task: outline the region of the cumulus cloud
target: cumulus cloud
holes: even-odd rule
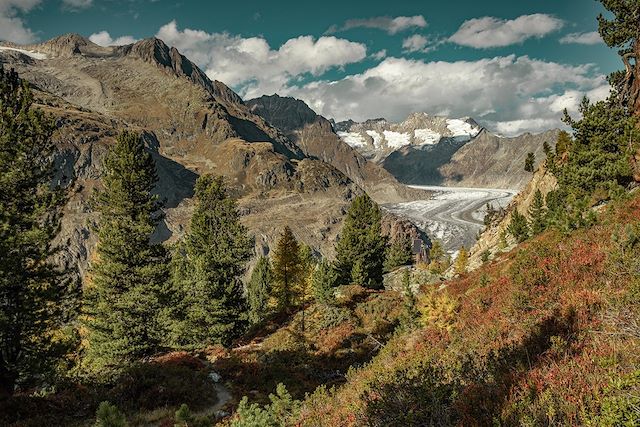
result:
[[[493,17],[484,17],[467,20],[461,26],[448,40],[459,45],[477,48],[483,48],[502,47],[520,43],[532,37],[540,38],[563,27],[564,21],[546,14],[533,14],[531,15],[524,15],[512,20],[505,20]]]
[[[428,52],[432,48],[428,47],[429,43],[429,39],[422,35],[416,34],[411,36],[404,39],[402,43],[402,47],[404,52],[410,53],[415,52]]]
[[[565,44],[575,44],[594,45],[604,43],[600,35],[596,30],[592,32],[572,33],[566,35],[560,39],[560,43]]]
[[[26,44],[34,42],[37,38],[30,28],[28,28],[20,15],[27,13],[40,4],[41,0],[0,0],[0,40],[10,41],[15,43]]]
[[[89,40],[98,45],[103,46],[117,46],[131,44],[137,41],[134,37],[126,35],[118,37],[114,40],[111,36],[107,31],[101,31],[90,35]]]
[[[362,19],[354,19],[348,20],[340,27],[334,25],[327,30],[328,34],[344,31],[356,28],[371,28],[385,31],[391,35],[414,28],[423,28],[427,26],[427,23],[424,17],[420,15],[413,16],[405,16],[391,17],[387,16]]]
[[[331,68],[340,67],[363,60],[367,55],[366,45],[330,36],[324,36],[317,39],[311,36],[302,36],[290,39],[277,49],[272,49],[263,37],[246,38],[225,33],[208,33],[204,31],[188,29],[180,30],[174,20],[173,21],[161,27],[157,34],[158,38],[175,47],[205,70],[208,76],[235,87],[241,86],[240,94],[247,98],[276,92],[288,85],[290,81],[308,75],[319,76]]]
[[[527,131],[535,132],[561,126],[561,112],[565,108],[576,115],[581,97],[586,94],[596,100],[606,97],[608,86],[603,75],[598,74],[592,65],[573,66],[512,55],[473,61],[443,62],[427,62],[402,58],[389,58],[360,74],[351,75],[337,81],[316,81],[304,85],[287,87],[280,93],[303,99],[320,114],[340,120],[349,119],[360,120],[383,116],[391,120],[402,120],[412,112],[419,111],[456,117],[472,116],[492,130],[502,134],[511,135]],[[554,92],[549,88],[563,88]]]
[[[93,4],[93,0],[62,0],[62,5],[66,8],[71,10],[75,10],[86,9],[92,6]]]

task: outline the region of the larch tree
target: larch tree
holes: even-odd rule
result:
[[[381,289],[387,239],[381,233],[381,212],[379,207],[368,195],[364,194],[355,198],[349,209],[336,246],[336,268],[339,275],[339,280],[341,284],[355,283],[373,289]]]
[[[55,148],[51,138],[54,127],[52,120],[33,107],[33,97],[28,85],[13,71],[6,72],[0,66],[0,396],[13,394],[16,385],[28,384],[51,371],[58,355],[55,337],[64,320],[64,310],[67,287],[61,271],[57,271],[49,260],[54,251],[51,242],[57,230],[61,192],[50,186],[53,169],[53,156]]]
[[[195,188],[196,207],[191,219],[189,231],[182,242],[175,248],[172,266],[172,297],[175,307],[172,317],[171,338],[172,345],[181,348],[193,348],[205,345],[220,344],[227,346],[244,331],[248,319],[241,277],[246,268],[246,264],[252,253],[253,243],[248,235],[246,227],[241,224],[236,201],[229,197],[222,176],[203,175],[197,180]]]
[[[459,251],[454,263],[454,269],[457,274],[462,274],[466,272],[469,258],[469,255],[467,250],[463,245],[459,250]]]
[[[162,216],[160,209],[162,205],[152,191],[157,181],[157,177],[154,160],[147,150],[141,137],[136,133],[125,131],[117,137],[117,142],[110,149],[104,161],[103,190],[96,192],[93,199],[93,208],[99,215],[97,228],[98,242],[95,254],[84,288],[84,314],[86,368],[97,373],[103,370],[117,370],[134,361],[157,351],[165,341],[166,331],[161,314],[165,305],[167,274],[167,255],[163,245],[150,243],[150,238]]]
[[[282,311],[288,311],[292,309],[297,301],[297,288],[301,279],[303,267],[300,255],[300,246],[290,227],[286,226],[283,231],[277,243],[272,256],[272,262],[275,288],[274,289],[274,295],[278,302],[279,309]]]

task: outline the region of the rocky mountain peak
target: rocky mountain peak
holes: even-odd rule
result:
[[[261,97],[246,102],[252,112],[261,116],[266,119],[269,123],[286,132],[289,132],[303,128],[307,124],[313,123],[317,121],[319,117],[304,101],[290,97],[283,97],[276,94],[272,95],[264,95]]]
[[[75,33],[69,33],[54,38],[39,45],[37,49],[53,56],[66,57],[83,54],[90,54],[109,51],[109,49],[99,46],[83,36]]]

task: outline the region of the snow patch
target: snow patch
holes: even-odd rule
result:
[[[46,59],[49,57],[45,54],[41,53],[32,51],[28,51],[23,49],[14,48],[10,47],[0,46],[0,52],[1,50],[5,50],[16,51],[22,53],[30,57],[35,59],[42,60]]]
[[[401,133],[385,130],[383,133],[387,142],[388,147],[395,149],[398,149],[402,147],[410,144],[410,134],[406,133]]]
[[[454,137],[458,137],[467,136],[471,138],[475,137],[480,132],[478,128],[473,126],[465,121],[461,119],[446,119],[447,127],[452,133]]]
[[[437,144],[441,138],[441,134],[430,129],[415,129],[414,132],[415,139],[423,141],[419,144],[422,145],[427,144],[432,145]]]
[[[361,134],[357,132],[337,132],[338,136],[347,144],[354,148],[363,148],[367,146],[367,142]]]
[[[382,148],[382,144],[383,138],[381,134],[379,132],[371,130],[367,130],[366,132],[373,140],[374,148],[376,149],[380,149]]]

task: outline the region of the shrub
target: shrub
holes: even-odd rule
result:
[[[94,426],[97,427],[123,427],[127,426],[126,418],[119,410],[115,405],[113,405],[106,401],[100,402],[100,404],[96,412],[96,420]]]

